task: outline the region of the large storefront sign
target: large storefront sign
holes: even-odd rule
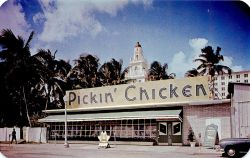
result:
[[[94,88],[66,91],[67,103],[67,108],[84,108],[97,107],[137,105],[141,105],[151,103],[164,103],[192,101],[197,101],[208,100],[209,98],[208,77],[205,76],[201,77],[196,77],[180,79],[163,80],[157,81],[153,81],[141,83],[127,84]]]

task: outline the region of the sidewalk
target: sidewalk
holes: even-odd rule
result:
[[[62,158],[65,157],[82,157],[83,154],[86,157],[101,157],[105,158],[107,157],[111,158],[116,157],[121,154],[125,158],[132,157],[147,158],[149,157],[160,158],[168,156],[172,158],[177,158],[181,157],[190,158],[211,157],[213,158],[221,155],[213,149],[209,149],[202,147],[201,148],[197,147],[192,148],[188,146],[159,146],[127,145],[121,145],[111,144],[111,148],[98,148],[98,144],[77,144],[70,144],[69,148],[64,148],[64,144],[11,144],[13,145],[5,144],[1,144],[0,148],[1,152],[9,158],[21,158],[23,157],[28,158],[29,156],[33,158],[34,157],[58,157]]]
[[[206,147],[194,147],[178,145],[169,146],[165,145],[159,145],[153,146],[153,143],[151,142],[123,142],[117,141],[115,142],[113,141],[108,142],[110,143],[111,148],[108,149],[111,150],[119,150],[138,151],[147,149],[147,151],[155,151],[155,149],[158,149],[158,151],[174,151],[187,153],[200,154],[208,154],[206,153],[213,154],[218,154],[218,152],[214,149]],[[79,147],[81,143],[84,148],[91,149],[96,149],[98,145],[98,141],[69,141],[70,147],[71,145],[73,149],[74,148],[78,145],[75,146],[75,144],[79,144]],[[64,141],[57,141],[56,144],[60,144],[63,145],[64,143]],[[55,144],[55,142],[54,141],[50,141],[49,144]]]

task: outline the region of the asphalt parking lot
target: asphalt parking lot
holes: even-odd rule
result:
[[[220,153],[213,149],[202,148],[198,147],[193,148],[185,146],[153,146],[131,145],[111,145],[111,148],[100,148],[95,144],[70,144],[70,148],[64,148],[63,144],[11,144],[13,145],[5,144],[0,144],[0,149],[2,154],[9,158],[78,158],[82,157],[87,158],[99,157],[106,158],[134,158],[132,157],[141,158],[164,158],[168,157],[175,158],[212,158],[221,157],[221,153]]]

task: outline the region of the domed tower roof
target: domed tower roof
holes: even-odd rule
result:
[[[135,46],[136,47],[141,47],[140,43],[138,41]]]

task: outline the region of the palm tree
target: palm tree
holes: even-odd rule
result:
[[[84,55],[80,55],[79,59],[75,60],[75,65],[71,71],[68,76],[68,82],[72,84],[72,88],[74,89],[79,88],[86,88],[97,87],[101,85],[99,81],[98,80],[98,74],[99,62],[99,58],[95,56],[88,54],[82,54]]]
[[[122,71],[122,65],[123,61],[121,60],[118,61],[114,59],[111,59],[110,61],[103,64],[100,68],[98,72],[98,77],[101,79],[99,79],[102,85],[103,86],[112,85],[116,85],[121,84],[126,82],[124,80],[125,76],[125,71],[127,70]]]
[[[107,62],[103,64],[100,68],[98,72],[99,75],[98,75],[100,79],[100,81],[102,85],[103,86],[107,86],[112,84],[112,78],[113,76],[111,75],[112,71],[112,64],[109,62]]]
[[[71,65],[67,62],[63,60],[56,60],[55,57],[57,51],[55,51],[53,55],[50,50],[39,49],[37,54],[33,56],[42,63],[44,71],[47,73],[45,74],[44,75],[44,79],[36,85],[34,89],[33,88],[33,92],[37,92],[41,94],[41,96],[46,96],[46,100],[45,109],[47,109],[49,104],[50,109],[51,108],[60,108],[64,106],[64,102],[63,97],[65,94],[65,90],[69,89],[67,83],[67,76],[71,69]]]
[[[200,73],[203,75],[211,75],[213,78],[215,75],[216,74],[222,74],[227,72],[230,74],[232,70],[228,67],[223,65],[219,65],[219,62],[224,60],[224,59],[223,55],[220,54],[221,48],[219,47],[217,47],[215,54],[214,51],[211,46],[206,46],[205,48],[201,49],[201,53],[202,52],[199,56],[200,58],[194,60],[196,63],[197,61],[201,63],[197,68],[197,70],[200,70]]]
[[[15,36],[12,31],[7,29],[2,31],[0,37],[0,66],[1,70],[0,85],[0,92],[4,105],[9,105],[7,108],[0,112],[0,122],[10,125],[17,125],[23,126],[28,122],[29,126],[32,126],[31,119],[30,117],[36,117],[41,115],[41,111],[45,108],[46,109],[48,104],[55,107],[62,107],[64,104],[63,98],[66,89],[68,89],[66,82],[67,75],[71,68],[71,65],[63,60],[56,60],[55,57],[56,51],[53,56],[50,50],[39,50],[38,53],[32,56],[29,49],[29,44],[33,36],[33,31],[30,35],[26,43],[23,38],[19,36]],[[7,122],[2,120],[12,120]]]
[[[168,67],[168,65],[166,63],[162,65],[161,64],[160,62],[156,61],[152,62],[152,63],[150,67],[148,76],[149,80],[160,80],[169,79],[173,79],[175,78],[175,74],[173,73],[172,73],[168,75],[167,71]]]
[[[185,77],[194,77],[199,76],[199,71],[198,73],[197,69],[193,68],[192,70],[188,70],[185,74]]]
[[[38,75],[34,69],[36,69],[32,66],[33,60],[32,62],[31,54],[29,49],[30,47],[29,45],[33,37],[34,32],[31,32],[27,41],[25,43],[25,41],[22,37],[18,36],[16,37],[11,30],[7,29],[3,29],[1,33],[0,38],[0,43],[1,47],[0,58],[2,61],[3,66],[6,71],[5,73],[4,80],[5,87],[8,92],[10,95],[14,95],[12,100],[16,103],[20,105],[20,116],[22,117],[22,113],[26,113],[27,118],[30,126],[31,126],[30,118],[28,108],[29,110],[28,105],[26,97],[26,92],[32,83],[32,80],[37,79]],[[22,107],[23,103],[25,106],[25,111]]]
[[[212,94],[213,99],[214,97],[214,76],[217,74],[222,74],[228,72],[226,73],[231,74],[232,71],[228,66],[220,65],[219,62],[224,60],[224,59],[223,55],[220,54],[221,48],[219,47],[218,46],[215,53],[211,46],[206,46],[205,48],[201,49],[201,53],[199,56],[199,58],[194,60],[195,62],[199,62],[201,63],[197,68],[197,69],[201,75],[210,75],[211,77],[211,84],[210,90]]]

